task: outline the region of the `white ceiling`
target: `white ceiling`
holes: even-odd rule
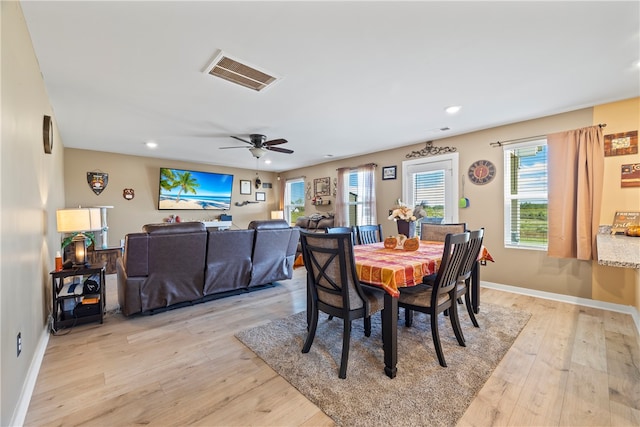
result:
[[[404,146],[605,103],[640,96],[640,2],[406,2],[388,1],[322,2],[106,1],[22,1],[21,3],[64,145],[70,147],[254,169],[257,162],[246,149],[219,150],[219,146],[246,146],[231,137],[260,133],[271,139],[285,138],[294,154],[270,153],[261,159],[260,170],[283,171],[345,157]],[[273,87],[258,93],[203,73],[219,50],[282,77]],[[443,108],[461,104],[460,113],[449,116]],[[154,140],[159,146],[151,152],[143,143]]]

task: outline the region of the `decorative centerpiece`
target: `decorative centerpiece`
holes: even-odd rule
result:
[[[398,228],[398,233],[410,238],[414,237],[416,234],[416,226],[417,220],[426,216],[426,212],[422,205],[418,205],[414,208],[409,207],[398,198],[397,204],[392,210],[391,215],[387,218],[390,220],[395,220]]]

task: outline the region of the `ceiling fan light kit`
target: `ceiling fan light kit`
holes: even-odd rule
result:
[[[252,155],[258,159],[265,155],[267,151],[265,149],[256,147],[253,147],[248,150],[252,153]]]
[[[239,146],[229,147],[220,147],[220,149],[243,148],[248,148],[253,156],[258,159],[264,156],[268,151],[272,151],[289,154],[293,153],[293,151],[288,149],[277,147],[275,146],[287,143],[287,140],[281,138],[267,141],[267,136],[260,134],[250,134],[249,136],[250,140],[231,135],[231,137],[250,145],[252,147],[243,147]]]

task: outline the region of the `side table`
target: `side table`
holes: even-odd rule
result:
[[[103,323],[105,300],[105,288],[106,284],[105,275],[105,264],[99,264],[50,272],[52,279],[52,308],[53,328],[54,332],[61,328],[97,321]],[[96,283],[99,289],[88,290],[84,292],[88,279],[95,288]]]

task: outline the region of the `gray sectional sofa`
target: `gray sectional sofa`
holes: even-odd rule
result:
[[[238,292],[292,277],[296,249],[299,239],[299,229],[281,220],[252,221],[246,230],[207,230],[203,223],[166,223],[145,225],[142,232],[128,234],[125,238],[125,248],[123,257],[117,261],[117,275],[118,297],[122,313],[127,316],[142,312],[152,312],[185,304],[205,301],[216,297]]]

